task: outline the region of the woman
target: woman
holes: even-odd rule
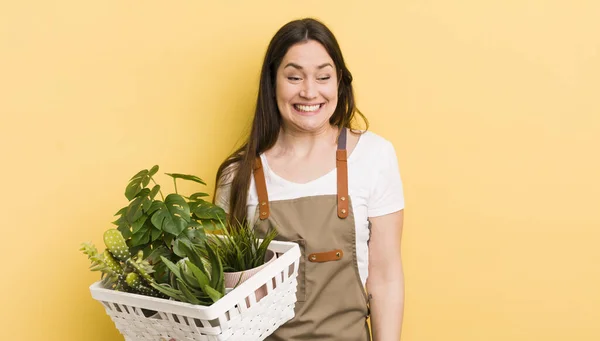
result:
[[[215,202],[226,210],[230,219],[251,222],[261,234],[273,227],[279,231],[278,239],[298,242],[303,253],[298,279],[296,317],[277,330],[267,340],[322,340],[365,341],[371,339],[366,321],[370,313],[374,340],[399,341],[402,320],[404,291],[400,249],[404,202],[395,151],[391,143],[373,133],[350,130],[356,110],[351,82],[352,77],[344,62],[338,43],[330,30],[315,19],[303,19],[287,23],[275,34],[268,47],[262,68],[257,104],[250,135],[245,144],[225,161],[218,170]]]

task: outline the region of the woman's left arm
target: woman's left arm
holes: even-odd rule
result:
[[[404,304],[404,277],[401,256],[401,240],[403,224],[403,210],[387,215],[371,218],[371,235],[369,243],[369,274],[367,282],[367,290],[370,296],[371,320],[371,325],[374,341],[399,341],[402,327]]]

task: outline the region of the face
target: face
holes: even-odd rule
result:
[[[338,86],[336,69],[333,61],[323,46],[318,42],[310,40],[292,46],[285,55],[277,71],[276,80],[276,92],[277,104],[283,120],[284,129],[306,132],[316,132],[329,128],[329,120],[336,108],[338,100]]]

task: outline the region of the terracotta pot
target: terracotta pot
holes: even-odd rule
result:
[[[268,249],[265,255],[265,263],[262,265],[255,268],[243,271],[235,272],[224,272],[224,278],[226,291],[227,293],[234,289],[235,285],[239,285],[251,277],[276,259],[276,255],[274,251]],[[267,289],[266,284],[255,291],[256,297],[257,302],[265,296],[267,295]]]

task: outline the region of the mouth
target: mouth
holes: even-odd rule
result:
[[[325,103],[322,103],[318,104],[313,104],[309,105],[301,104],[294,104],[293,106],[295,110],[296,111],[302,114],[314,114],[319,112],[321,108],[325,105]]]

